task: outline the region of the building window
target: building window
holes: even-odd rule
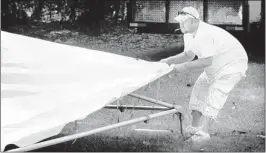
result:
[[[223,0],[223,1],[212,0],[208,0],[208,15],[207,22],[211,24],[224,25],[242,25],[243,17],[242,18],[243,10],[242,1]]]
[[[134,21],[145,22],[166,23],[166,2],[164,1],[152,0],[148,1],[138,0],[136,2],[136,8],[134,17]]]
[[[254,23],[262,21],[261,20],[261,14],[262,16],[261,12],[262,14],[261,5],[262,1],[250,1],[248,2],[249,4],[249,19],[250,23]]]

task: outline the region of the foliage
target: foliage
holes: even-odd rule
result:
[[[2,23],[2,29],[6,29],[13,25],[24,24],[30,24],[34,22],[43,22],[47,23],[54,22],[60,22],[61,24],[67,22],[76,25],[76,24],[90,26],[88,25],[93,25],[100,28],[100,23],[105,20],[110,21],[116,24],[119,18],[122,20],[126,20],[125,5],[126,7],[127,0],[6,0],[2,2],[1,11]]]

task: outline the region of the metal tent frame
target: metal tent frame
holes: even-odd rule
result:
[[[41,142],[24,147],[5,151],[8,152],[22,152],[31,151],[42,148],[73,140],[102,132],[122,127],[142,122],[146,122],[152,119],[163,116],[171,114],[175,114],[178,116],[180,127],[180,132],[182,136],[183,134],[183,122],[182,124],[183,119],[182,115],[184,115],[184,110],[181,106],[168,103],[158,100],[158,95],[160,87],[160,77],[157,86],[157,95],[156,99],[155,99],[132,93],[127,95],[141,100],[143,100],[160,106],[143,106],[121,105],[107,105],[103,108],[110,109],[117,109],[122,110],[126,109],[143,110],[161,110],[161,112],[156,113],[141,117],[125,121],[110,125],[98,128],[83,132],[70,135],[50,140]],[[77,126],[77,121],[75,121],[75,126]]]

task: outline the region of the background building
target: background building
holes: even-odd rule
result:
[[[240,31],[249,32],[254,29],[251,29],[251,24],[260,24],[264,15],[265,6],[261,4],[265,1],[237,0],[239,1],[225,0],[221,1],[215,0],[149,0],[151,1],[143,0],[131,0],[129,4],[128,11],[129,26],[138,28],[139,32],[145,32],[172,33],[178,25],[174,19],[175,16],[177,16],[177,12],[181,10],[182,8],[188,6],[192,6],[199,10],[201,20],[211,24],[217,25],[224,28],[229,31]]]

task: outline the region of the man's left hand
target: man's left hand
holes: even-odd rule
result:
[[[167,59],[162,59],[158,62],[169,64],[166,62],[168,62]]]

